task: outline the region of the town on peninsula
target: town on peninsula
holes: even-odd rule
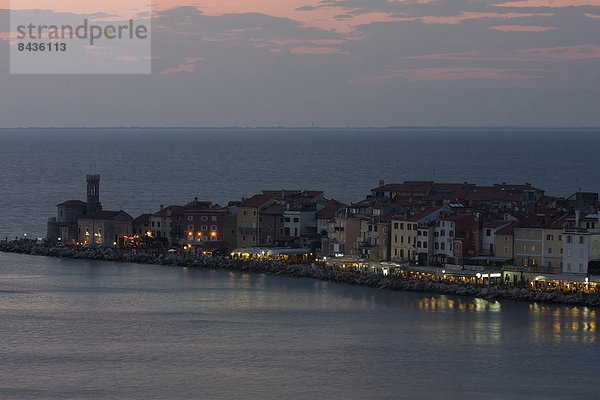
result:
[[[47,221],[47,238],[17,238],[0,242],[0,250],[45,255],[198,266],[218,267],[286,274],[397,289],[471,295],[490,298],[513,298],[600,306],[600,205],[597,193],[579,191],[566,198],[554,197],[528,183],[482,186],[470,183],[442,183],[431,181],[407,181],[391,184],[379,183],[366,198],[349,204],[326,198],[322,190],[263,190],[222,206],[196,198],[183,205],[160,206],[156,212],[133,217],[123,210],[114,211],[104,210],[100,201],[100,175],[87,175],[87,201],[67,200],[57,204],[57,213]]]

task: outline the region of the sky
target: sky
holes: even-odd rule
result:
[[[9,75],[9,1],[0,0],[0,127],[135,126],[469,126],[600,126],[600,0],[216,0],[157,0],[152,5],[152,74],[144,75]],[[127,1],[104,0],[100,10],[88,2],[55,0],[50,11],[89,16],[101,10],[108,15],[128,15]],[[40,0],[12,0],[22,8],[36,8]]]

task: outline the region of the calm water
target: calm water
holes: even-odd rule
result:
[[[56,259],[0,253],[0,399],[356,399],[600,399],[598,384],[598,310],[475,300],[386,291],[295,278],[166,267]]]
[[[580,187],[585,191],[600,191],[597,173],[600,169],[600,131],[576,129],[482,129],[298,130],[173,130],[115,129],[111,130],[0,130],[0,238],[28,233],[31,238],[45,236],[47,218],[56,214],[56,204],[68,199],[85,199],[85,173],[101,173],[101,201],[106,209],[123,209],[134,216],[159,209],[161,204],[183,204],[197,197],[222,204],[248,196],[262,189],[324,189],[327,195],[347,202],[361,200],[383,178],[387,183],[419,179],[486,184],[505,182],[521,183],[529,182],[553,195],[568,196]]]

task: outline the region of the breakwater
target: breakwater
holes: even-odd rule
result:
[[[331,266],[308,264],[297,264],[272,261],[240,259],[221,257],[205,257],[183,251],[173,252],[129,250],[109,248],[100,248],[68,247],[41,245],[29,240],[22,240],[10,242],[0,242],[0,251],[33,255],[118,262],[168,265],[182,267],[222,269],[309,278],[348,284],[365,286],[383,289],[474,297],[490,300],[499,300],[504,299],[534,302],[563,304],[594,307],[600,307],[600,293],[567,293],[556,291],[542,291],[505,285],[494,286],[476,285],[469,283],[453,283],[442,280],[412,279],[397,275],[385,275],[378,273],[335,268]]]

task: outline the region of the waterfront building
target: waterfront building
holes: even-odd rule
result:
[[[564,227],[563,234],[564,241],[563,262],[562,272],[586,275],[590,273],[590,266],[600,264],[600,212],[590,213],[583,213],[576,209],[574,218],[570,217]]]
[[[501,229],[495,232],[494,239],[495,240],[494,244],[495,256],[506,258],[510,260],[514,258],[514,227],[517,225],[516,222],[512,222],[505,226]]]
[[[527,270],[533,270],[548,273],[557,273],[562,271],[563,255],[564,251],[563,244],[563,227],[567,221],[568,213],[555,213],[553,214],[537,214],[524,219],[518,227],[514,227],[514,264]]]
[[[429,259],[428,255],[431,250],[431,246],[435,246],[429,238],[432,232],[429,229],[420,231],[422,235],[427,235],[421,237],[421,249],[427,248],[427,252],[422,253],[417,259],[417,249],[419,234],[419,226],[424,228],[437,221],[440,215],[444,213],[450,213],[449,208],[439,207],[431,207],[415,215],[409,216],[400,216],[398,215],[391,217],[391,238],[390,242],[391,254],[391,259],[398,261],[419,261],[419,263],[428,263]],[[425,242],[428,243],[427,247],[423,247]]]
[[[122,246],[127,242],[126,238],[132,237],[133,229],[133,218],[128,214],[122,210],[118,211],[98,211],[84,214],[78,217],[78,242],[85,245],[92,244],[112,246]]]
[[[178,245],[178,243],[182,236],[183,211],[183,207],[178,205],[172,205],[165,207],[161,205],[159,212],[150,215],[149,221],[150,225],[150,238],[153,242],[158,243],[166,247],[174,247]]]

